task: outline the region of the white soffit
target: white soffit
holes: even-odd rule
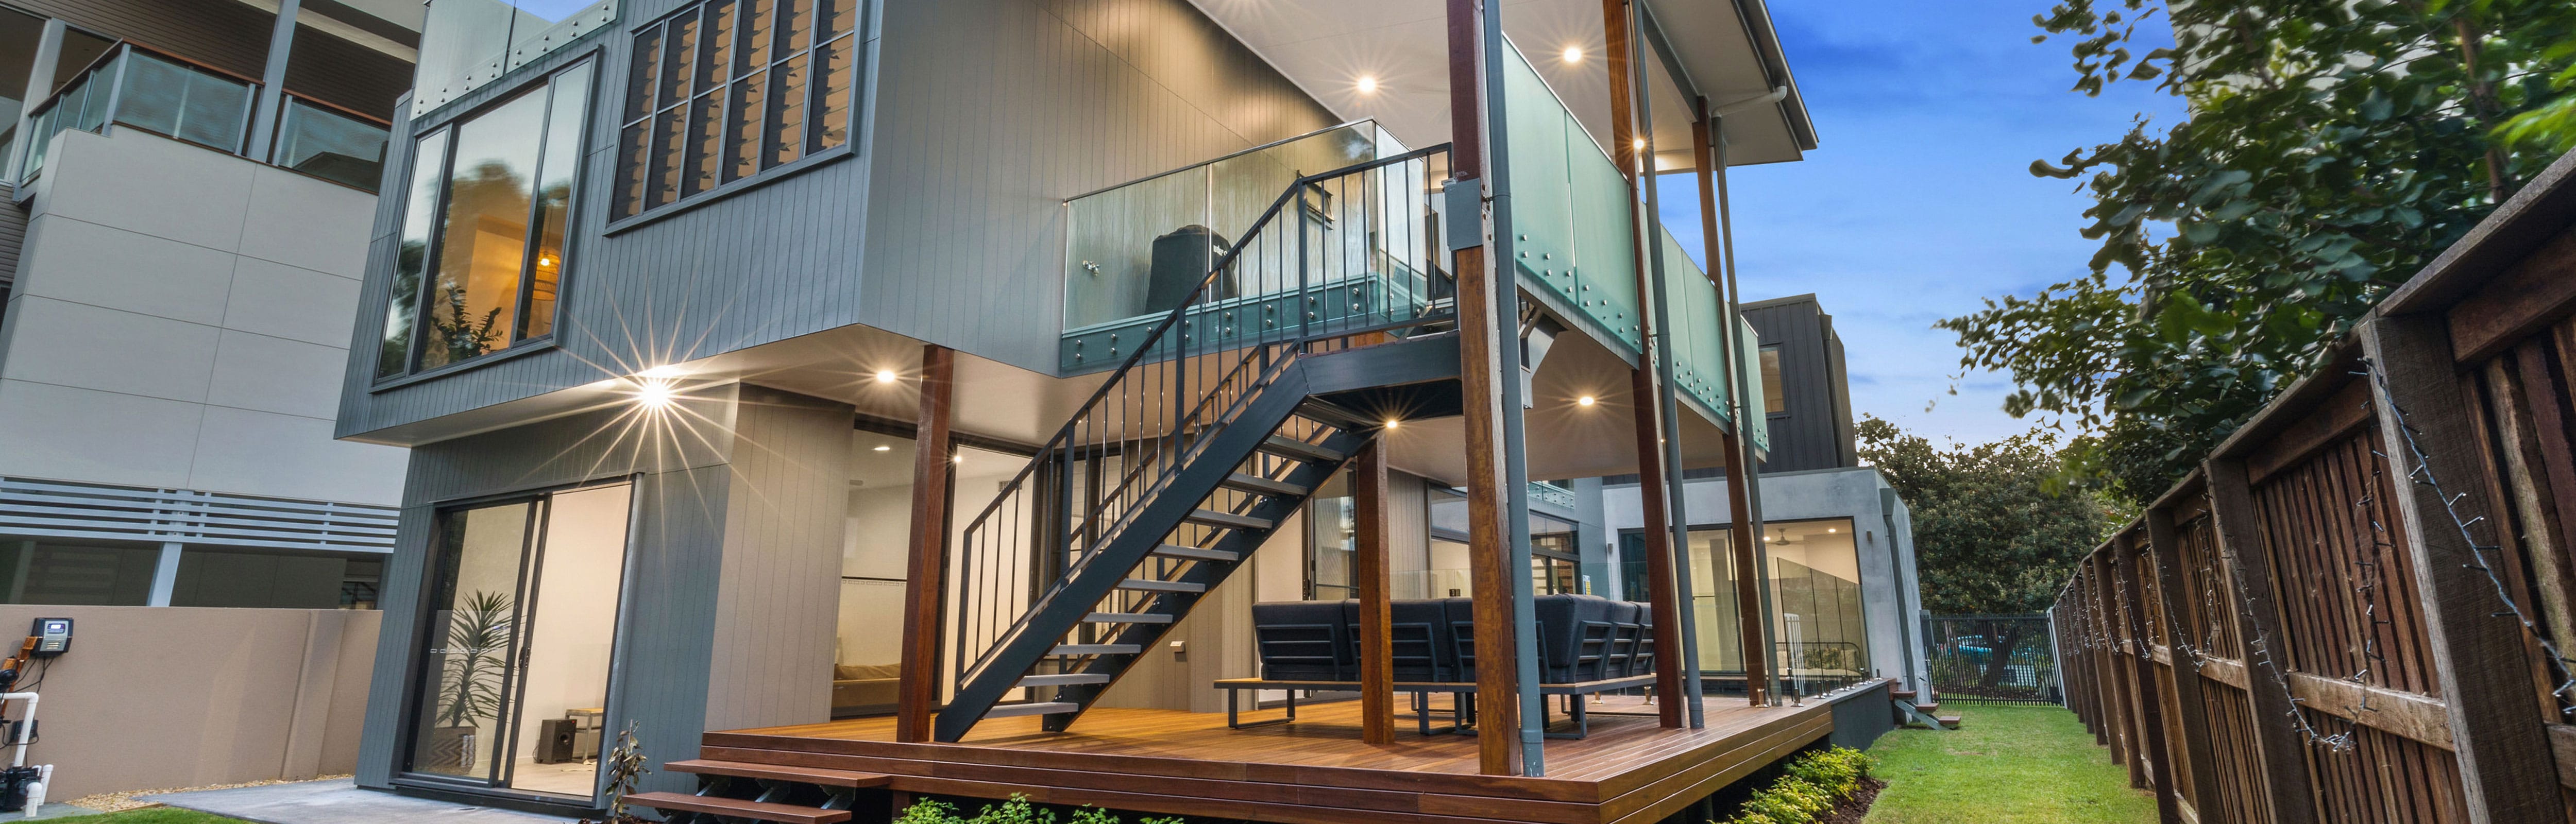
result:
[[[1409,146],[1429,146],[1450,140],[1445,0],[1191,0],[1208,15],[1345,120],[1376,119]],[[1750,105],[1727,118],[1732,165],[1793,161],[1814,145],[1812,132],[1759,0],[1640,0],[1663,31],[1684,70],[1714,107],[1761,97],[1777,86],[1788,85],[1788,96],[1777,103]],[[1610,131],[1600,0],[1505,0],[1502,13],[1505,32],[1599,141],[1606,141]],[[1661,171],[1688,169],[1688,101],[1641,43],[1637,57],[1656,77],[1652,97]],[[1584,59],[1570,64],[1561,57],[1568,47],[1580,48]],[[1360,92],[1362,77],[1375,81],[1375,92]]]

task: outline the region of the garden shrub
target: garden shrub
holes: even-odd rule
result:
[[[1874,767],[1876,759],[1860,751],[1842,747],[1834,747],[1827,750],[1806,754],[1791,761],[1785,768],[1786,773],[1771,786],[1755,792],[1725,824],[1809,824],[1858,787]]]
[[[1023,795],[1015,794],[1000,806],[986,805],[974,817],[966,817],[959,814],[955,805],[927,798],[919,800],[905,810],[893,824],[1058,824],[1056,810],[1034,804]],[[1073,811],[1067,824],[1123,824],[1116,814],[1097,807],[1082,807]],[[1149,817],[1138,820],[1138,824],[1185,824],[1184,819],[1177,817],[1160,818]]]

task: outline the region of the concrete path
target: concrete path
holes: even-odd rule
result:
[[[351,779],[343,779],[145,796],[143,800],[265,824],[381,824],[385,822],[425,822],[429,824],[571,824],[571,819],[482,807],[356,788]]]

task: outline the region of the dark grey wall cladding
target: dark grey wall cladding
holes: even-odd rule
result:
[[[887,6],[872,201],[883,205],[868,239],[867,323],[1047,373],[1055,372],[1062,302],[1064,198],[1331,125],[1333,116],[1184,0],[951,0],[937,3],[895,3]]]
[[[1882,683],[1854,695],[1837,700],[1832,709],[1834,724],[1829,738],[1831,745],[1865,750],[1881,736],[1896,728],[1891,685]]]
[[[430,530],[436,502],[542,489],[636,475],[637,532],[629,549],[634,578],[627,586],[627,602],[644,608],[629,610],[628,645],[619,669],[648,676],[623,679],[610,710],[644,725],[639,734],[654,761],[693,757],[707,694],[711,636],[723,532],[730,482],[731,439],[637,437],[635,421],[612,409],[462,438],[412,450],[395,552],[386,565],[382,607],[384,615],[358,761],[358,781],[367,786],[385,787],[397,762],[404,692],[419,675],[416,658]],[[734,418],[733,390],[687,398],[682,417],[730,424]]]
[[[701,730],[823,721],[827,712],[851,413],[846,406],[756,387],[723,386],[694,394],[657,419],[629,409],[589,413],[415,448],[396,550],[386,570],[385,611],[361,747],[359,781],[385,787],[397,762],[404,689],[418,676],[415,659],[431,517],[436,503],[634,477],[636,510],[620,632],[624,642],[609,703],[612,728],[633,720],[649,757],[656,762],[694,757]],[[668,775],[647,782],[657,789],[688,790],[686,776]]]
[[[1856,465],[1851,454],[1849,404],[1839,344],[1827,316],[1811,295],[1745,304],[1743,315],[1759,334],[1763,346],[1779,346],[1786,414],[1768,416],[1770,450],[1759,470],[1766,473],[1841,467]]]
[[[1183,0],[951,0],[881,4],[862,80],[868,96],[859,130],[860,154],[612,237],[600,238],[613,168],[614,106],[624,85],[631,30],[687,3],[633,2],[596,48],[603,66],[582,190],[579,237],[564,290],[561,348],[378,393],[368,392],[400,197],[384,197],[351,366],[354,389],[345,395],[338,431],[349,436],[597,381],[622,369],[705,356],[860,322],[1052,375],[1061,317],[1063,198],[1333,124],[1332,116]],[[490,89],[436,116],[493,100]],[[403,180],[408,168],[389,168],[387,181]]]

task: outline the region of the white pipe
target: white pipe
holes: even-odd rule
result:
[[[1714,114],[1721,117],[1729,115],[1760,105],[1773,104],[1785,99],[1789,88],[1784,84],[1774,86],[1770,91],[1717,107]]]
[[[20,720],[12,763],[13,767],[25,767],[27,749],[32,742],[31,737],[39,695],[33,692],[0,693],[0,702],[20,700],[26,703]],[[50,777],[50,766],[41,768],[40,777],[27,788],[27,802],[23,811],[23,817],[31,819],[35,818],[43,801],[45,786]]]

